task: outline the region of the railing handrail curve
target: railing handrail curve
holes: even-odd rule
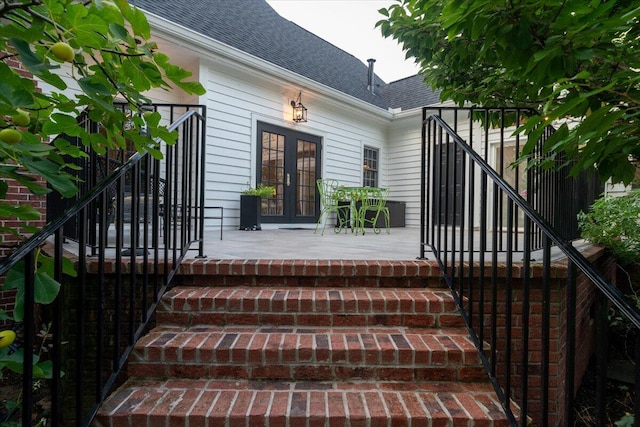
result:
[[[126,162],[117,167],[108,175],[96,184],[96,186],[79,199],[74,205],[67,209],[59,216],[47,224],[40,230],[20,245],[9,255],[0,261],[0,276],[4,275],[14,266],[28,254],[34,250],[43,243],[68,221],[76,215],[90,203],[98,198],[106,188],[113,184],[122,176],[144,158],[148,153],[135,152]],[[202,115],[194,110],[190,110],[184,113],[167,128],[168,132],[176,129],[194,115],[202,120]],[[161,140],[154,138],[157,142]]]
[[[425,123],[432,120],[442,127],[456,143],[491,179],[497,185],[505,192],[512,201],[518,205],[522,210],[557,246],[596,286],[633,324],[636,328],[640,329],[640,314],[625,298],[621,291],[607,282],[602,276],[581,253],[561,236],[540,214],[530,207],[528,203],[474,150],[435,112],[426,116]]]

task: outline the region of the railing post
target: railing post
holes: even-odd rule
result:
[[[576,334],[576,295],[577,291],[576,268],[575,264],[570,260],[568,260],[567,270],[566,291],[567,298],[566,317],[566,335],[567,339],[566,346],[565,373],[565,425],[571,426],[574,425],[574,410],[575,376]]]
[[[203,107],[202,114],[202,118],[199,122],[198,133],[201,140],[199,156],[200,161],[199,170],[200,179],[199,192],[200,190],[199,199],[200,204],[199,219],[200,223],[199,230],[200,234],[198,238],[200,242],[199,249],[199,258],[205,258],[204,249],[204,222],[205,192],[206,178],[205,174],[206,162],[206,148],[207,144],[206,137],[206,115],[207,117],[206,107]],[[220,226],[223,227],[222,220]]]
[[[431,121],[427,122],[426,113],[426,108],[422,108],[421,149],[421,161],[420,184],[420,238],[419,259],[425,259],[425,246],[427,238],[426,207],[426,162],[427,126],[430,128]]]
[[[634,401],[633,399],[634,407],[634,427],[640,427],[640,332],[636,331],[634,350],[635,372],[635,378]]]
[[[596,369],[596,417],[597,425],[605,425],[607,420],[606,411],[606,396],[608,340],[608,299],[600,295],[596,300]]]
[[[51,329],[52,337],[52,372],[51,391],[52,395],[51,404],[51,424],[55,426],[62,425],[62,401],[61,397],[62,345],[63,304],[64,298],[64,286],[61,286],[59,293],[52,305],[53,312]],[[55,234],[54,245],[54,279],[62,284],[63,267],[62,269],[63,257],[63,228],[59,228]]]
[[[23,321],[24,335],[23,350],[23,368],[22,385],[23,389],[22,408],[22,420],[23,426],[28,426],[32,425],[33,404],[33,354],[35,331],[34,316],[35,254],[33,250],[25,257],[24,270],[24,278],[25,276],[23,307],[24,316]]]

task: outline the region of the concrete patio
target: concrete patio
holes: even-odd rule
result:
[[[349,230],[338,234],[328,227],[323,236],[312,228],[265,228],[259,231],[225,230],[223,240],[219,240],[219,231],[208,232],[205,236],[205,247],[204,254],[211,259],[338,259],[361,260],[415,260],[419,255],[419,230],[415,228],[392,228],[389,235],[383,230],[379,235],[368,229],[364,235],[353,233]],[[198,251],[191,251],[195,257]]]

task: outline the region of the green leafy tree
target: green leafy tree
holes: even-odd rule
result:
[[[551,156],[562,151],[575,162],[572,172],[576,173],[595,165],[602,179],[628,184],[633,180],[640,159],[640,4],[633,0],[398,0],[396,4],[380,11],[386,18],[377,23],[384,36],[396,38],[405,49],[408,57],[416,58],[428,84],[441,91],[442,100],[449,99],[458,104],[469,103],[485,106],[515,106],[530,107],[538,112],[518,129],[529,135],[529,143],[523,148],[522,157],[531,156],[534,144],[546,125],[561,123],[544,148]]]
[[[140,126],[147,126],[152,137],[172,143],[173,138],[160,123],[159,114],[134,117],[135,127],[127,126],[124,112],[114,107],[114,99],[118,97],[126,101],[132,111],[138,111],[142,105],[149,102],[143,93],[153,88],[171,89],[170,82],[190,93],[203,94],[204,90],[199,83],[184,81],[192,74],[170,63],[167,56],[156,51],[157,45],[150,40],[150,27],[143,12],[129,5],[127,1],[14,0],[0,2],[0,145],[0,198],[4,198],[7,190],[6,179],[15,179],[36,194],[44,194],[49,190],[36,182],[30,174],[42,176],[51,186],[66,197],[76,193],[76,186],[69,173],[71,165],[65,164],[61,155],[76,157],[83,155],[78,149],[63,141],[47,143],[60,133],[80,137],[83,144],[102,154],[107,148],[125,148],[125,141],[132,141],[137,150],[160,156],[157,144],[152,138],[140,134]],[[57,89],[53,94],[39,93],[31,77],[21,75],[7,63],[16,59],[33,75]],[[75,119],[85,109],[94,121],[101,123],[104,133],[89,134]],[[0,207],[0,215],[12,214],[23,219],[33,219],[35,213],[27,207],[17,207],[2,203]],[[71,92],[63,77],[68,73],[78,86]]]
[[[77,190],[71,171],[75,167],[64,162],[65,157],[79,157],[87,155],[63,140],[54,140],[55,136],[62,133],[80,138],[83,144],[98,153],[125,147],[130,140],[138,151],[161,157],[157,139],[172,145],[176,135],[160,124],[160,114],[133,114],[133,127],[122,110],[114,106],[115,98],[124,100],[131,111],[138,112],[142,105],[150,103],[144,93],[153,88],[172,90],[177,86],[188,93],[202,95],[205,91],[199,83],[186,81],[192,73],[170,63],[166,55],[157,51],[157,45],[151,40],[150,27],[144,14],[124,0],[6,0],[0,2],[0,218],[37,219],[40,214],[33,207],[7,202],[8,180],[15,180],[37,195],[47,194],[47,184],[65,196],[73,196]],[[46,256],[38,253],[38,268],[35,279],[36,303],[48,304],[55,299],[60,285],[52,279],[53,263]],[[17,296],[13,319],[20,322],[23,316],[22,300],[24,281],[19,264],[5,279],[3,289],[17,289]],[[9,351],[7,339],[0,347],[0,374],[4,367],[21,373],[21,357]],[[101,123],[102,133],[87,133],[76,118],[84,110],[93,121]],[[12,64],[19,63],[36,78],[56,89],[51,93],[39,93],[32,76],[19,73]],[[34,372],[36,376],[49,377],[49,370],[38,364]],[[75,275],[71,263],[66,262],[63,271],[69,275]],[[19,235],[15,229],[4,227],[0,232]],[[149,130],[148,134],[140,134],[143,126]],[[43,177],[45,185],[33,177]],[[6,313],[0,313],[0,318],[7,318]]]

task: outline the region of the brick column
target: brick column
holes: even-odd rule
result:
[[[595,286],[587,277],[580,273],[576,281],[576,348],[574,361],[567,361],[567,269],[566,262],[553,264],[550,271],[549,290],[549,363],[548,390],[549,425],[563,425],[565,394],[565,374],[568,363],[574,363],[575,391],[577,391],[595,348],[595,327],[592,309],[597,298],[601,298]],[[506,314],[508,305],[506,287],[511,287],[511,362],[508,370],[511,377],[511,393],[517,402],[521,397],[523,347],[523,296],[522,263],[515,263],[511,283],[505,283],[505,266],[500,264],[498,276],[493,284],[490,277],[485,277],[483,315],[485,351],[489,356],[494,322],[491,315],[493,286],[496,287],[496,302],[497,314],[495,318],[497,371],[495,375],[502,386],[508,373],[505,367],[507,319]],[[531,276],[529,287],[529,318],[527,367],[528,371],[527,391],[529,416],[533,418],[533,426],[542,423],[537,417],[542,407],[542,361],[544,296],[541,263],[532,263]],[[583,253],[610,281],[615,281],[616,264],[613,259],[604,255],[601,249],[593,248]],[[471,319],[476,330],[480,322],[479,289],[479,267],[476,263],[474,271],[473,309]],[[491,266],[485,266],[485,275],[491,274]]]

